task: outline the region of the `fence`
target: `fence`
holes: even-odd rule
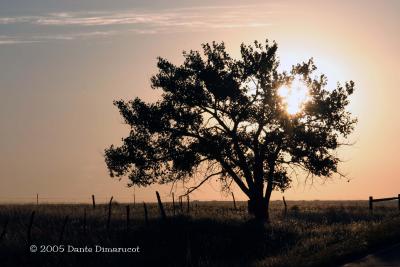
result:
[[[400,195],[399,193],[397,197],[390,197],[386,198],[374,199],[371,195],[369,198],[369,209],[372,213],[373,209],[373,203],[376,202],[390,201],[395,200],[397,199],[398,201],[398,208],[400,212]]]
[[[66,236],[67,229],[71,227],[71,223],[75,220],[81,221],[83,234],[87,234],[88,231],[87,212],[91,213],[90,209],[94,211],[98,210],[102,211],[101,206],[97,205],[95,195],[91,195],[92,205],[91,203],[92,208],[85,207],[83,211],[82,218],[76,218],[72,217],[67,214],[63,216],[63,221],[60,230],[59,228],[58,239],[61,244]],[[194,215],[198,209],[196,201],[192,203],[190,199],[187,195],[186,212],[184,210],[182,200],[183,196],[180,196],[180,206],[181,204],[180,214],[177,210],[174,195],[172,203],[173,216],[178,215],[189,215],[191,211]],[[38,211],[34,210],[30,212],[29,222],[25,234],[27,244],[30,245],[32,241],[32,230],[35,224]],[[113,197],[111,197],[106,207],[106,215],[105,228],[109,234],[112,229],[112,217]],[[156,191],[157,202],[161,218],[164,221],[168,220],[168,217],[159,193]],[[10,232],[9,218],[7,217],[2,226],[2,230],[0,232],[0,243],[5,241],[7,233]],[[129,232],[131,227],[131,215],[129,204],[125,206],[126,213],[125,217],[126,221],[126,231]],[[148,206],[143,201],[144,217],[145,226],[149,226]],[[36,198],[36,205],[39,206],[39,196],[37,193]],[[234,201],[234,209],[232,210],[239,211]],[[235,201],[234,196],[232,192],[232,196]]]

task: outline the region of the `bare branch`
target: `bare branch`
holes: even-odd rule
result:
[[[223,173],[221,170],[220,172],[214,173],[205,177],[200,183],[195,186],[189,188],[185,194],[181,195],[182,196],[186,196],[188,195],[197,189],[213,176],[219,175]]]

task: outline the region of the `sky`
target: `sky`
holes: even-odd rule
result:
[[[320,73],[326,73],[331,89],[339,82],[354,80],[356,87],[349,109],[359,120],[355,132],[348,138],[355,145],[337,151],[343,160],[340,169],[349,179],[332,178],[326,181],[317,180],[312,184],[306,184],[301,176],[286,193],[274,192],[271,199],[307,200],[332,200],[367,199],[371,195],[375,197],[391,197],[400,193],[400,181],[398,172],[400,144],[398,136],[400,129],[399,105],[400,63],[400,1],[354,1],[235,1],[161,1],[88,0],[78,1],[44,0],[0,0],[0,202],[34,202],[38,193],[41,201],[54,202],[74,202],[89,201],[92,194],[96,195],[99,201],[105,201],[112,196],[119,202],[133,201],[134,189],[125,187],[128,181],[109,178],[103,156],[104,150],[112,144],[119,144],[129,131],[112,102],[117,99],[129,100],[137,96],[147,101],[156,101],[161,93],[150,88],[150,77],[157,72],[156,57],[161,56],[177,64],[182,63],[182,50],[199,50],[203,42],[224,41],[232,57],[239,57],[239,44],[268,39],[277,41],[282,70],[288,70],[293,65],[313,57]],[[205,200],[230,200],[230,196],[220,192],[218,184],[209,183],[193,194],[192,199]],[[148,188],[135,188],[136,201],[155,201],[155,190],[159,190],[163,199],[169,200],[171,187],[154,185]],[[236,199],[245,200],[245,195],[235,188]]]

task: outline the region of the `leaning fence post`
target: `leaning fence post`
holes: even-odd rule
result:
[[[160,211],[161,216],[164,221],[166,219],[166,215],[161,199],[158,191],[156,191],[156,193],[158,204]]]
[[[143,202],[144,211],[145,223],[147,227],[149,224],[148,215],[147,206],[145,202]]]
[[[95,197],[96,196],[92,195],[92,205],[94,210],[96,206],[95,201]]]
[[[233,200],[234,208],[236,211],[237,209],[234,193],[232,192],[231,192]]]
[[[109,202],[108,211],[107,227],[107,230],[109,230],[111,218],[111,211],[113,196],[112,196]]]
[[[373,210],[373,198],[371,195],[369,198],[369,211],[372,212]]]
[[[284,211],[284,215],[286,218],[287,212],[287,205],[284,195],[283,197]]]
[[[31,242],[31,232],[33,224],[35,213],[35,211],[32,211],[30,218],[30,221],[29,222],[27,236],[28,240],[28,244],[32,243]]]
[[[67,215],[64,220],[61,231],[59,239],[60,244],[63,240],[63,238],[67,222],[68,222],[69,216]]]
[[[126,230],[129,231],[130,225],[130,208],[128,204],[126,207]]]

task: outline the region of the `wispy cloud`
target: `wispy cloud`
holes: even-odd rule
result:
[[[30,40],[26,39],[26,40],[20,37],[5,36],[3,35],[1,36],[0,37],[0,45],[8,45],[19,44],[36,43],[41,41],[35,40]]]
[[[17,17],[0,17],[0,25],[12,24],[21,23],[27,22],[28,23],[32,22],[37,17],[29,16],[21,16]]]
[[[241,6],[208,6],[168,9],[157,11],[136,10],[126,11],[101,11],[79,12],[64,12],[52,13],[36,16],[0,17],[0,25],[21,25],[28,24],[39,29],[40,35],[34,34],[21,36],[19,40],[14,40],[15,43],[22,42],[42,42],[46,40],[72,40],[86,38],[102,37],[102,38],[119,34],[149,34],[183,32],[192,32],[210,30],[244,28],[267,27],[271,25],[270,18],[272,11],[269,6],[239,5]],[[4,43],[12,43],[13,39],[1,41]],[[113,27],[111,31],[109,27]],[[57,34],[53,34],[56,30]]]
[[[123,25],[143,23],[149,23],[162,22],[167,19],[165,16],[156,16],[149,14],[117,14],[98,16],[88,16],[77,14],[67,14],[63,13],[62,15],[55,14],[51,16],[43,17],[37,19],[32,22],[39,25],[64,26],[74,25],[83,26],[94,26],[117,25]]]

